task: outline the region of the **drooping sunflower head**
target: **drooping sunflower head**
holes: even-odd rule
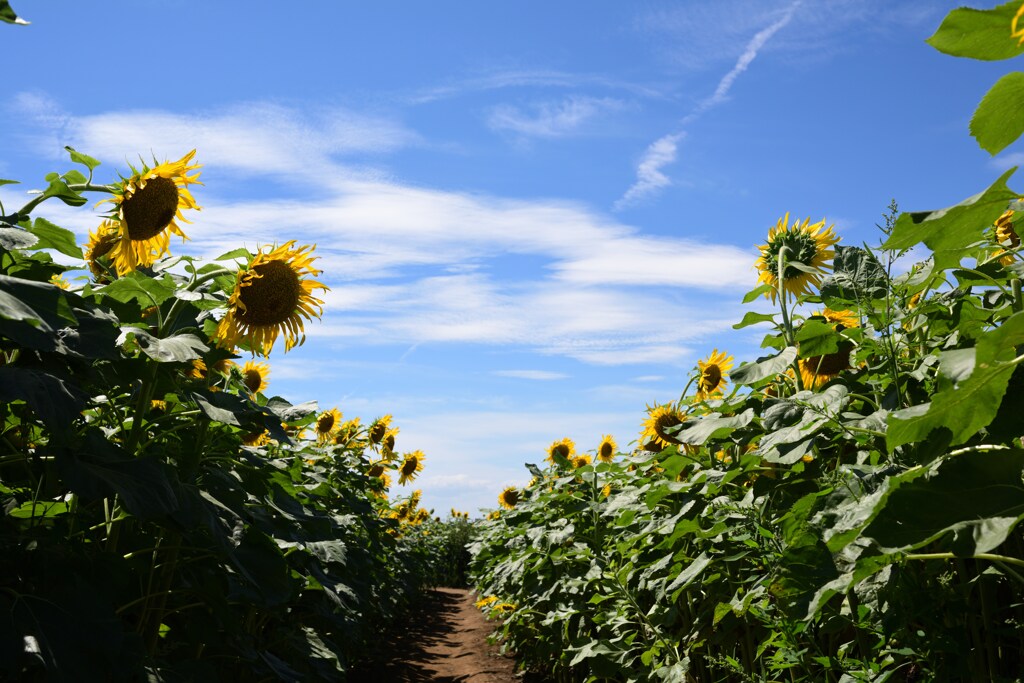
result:
[[[104,220],[96,230],[89,233],[89,240],[86,245],[85,252],[85,260],[96,282],[106,282],[108,272],[106,264],[110,263],[109,256],[118,240],[117,224],[112,221]]]
[[[552,464],[556,464],[556,455],[569,460],[575,455],[575,443],[569,438],[564,438],[554,442],[549,446],[546,460]]]
[[[390,427],[392,417],[391,413],[375,419],[371,424],[368,431],[368,438],[370,443],[376,445],[383,441]]]
[[[669,430],[680,425],[687,419],[687,415],[674,404],[663,404],[648,408],[648,415],[643,424],[643,431],[641,435],[641,441],[647,450],[652,450],[649,446],[653,443],[662,448],[666,448],[672,445],[681,443]]]
[[[304,322],[321,315],[323,301],[313,296],[313,289],[329,289],[313,279],[321,272],[312,266],[314,246],[294,248],[294,239],[268,252],[258,251],[246,269],[240,269],[236,277],[236,284],[228,302],[228,311],[219,323],[216,336],[223,347],[233,348],[243,341],[253,353],[269,354],[278,336],[283,333],[286,351],[305,341]]]
[[[318,443],[325,443],[333,439],[338,430],[342,420],[342,413],[335,408],[332,408],[321,413],[317,418],[315,425],[315,430]]]
[[[118,182],[114,197],[103,201],[114,205],[110,218],[117,231],[117,239],[109,254],[120,276],[142,266],[149,266],[159,257],[168,253],[170,233],[188,239],[176,221],[189,222],[181,212],[186,209],[199,209],[187,186],[198,183],[199,172],[188,174],[201,166],[190,163],[195,154],[193,150],[177,161],[160,163],[150,169],[145,163],[140,171],[133,168],[133,175]]]
[[[520,493],[517,488],[510,486],[507,487],[499,494],[498,501],[501,506],[506,509],[513,509],[520,499]]]
[[[833,246],[840,241],[834,233],[833,226],[825,227],[825,219],[811,225],[809,218],[801,222],[798,218],[790,227],[788,211],[769,232],[767,243],[758,247],[762,253],[755,265],[759,273],[759,282],[770,285],[773,289],[765,294],[775,301],[778,293],[779,272],[779,254],[785,248],[785,268],[782,274],[784,292],[788,298],[812,293],[812,288],[820,285],[823,271],[830,267],[829,263],[834,256]],[[797,263],[812,270],[807,272],[791,265]]]
[[[600,444],[597,450],[597,459],[602,462],[609,463],[613,461],[615,456],[618,451],[618,446],[612,435],[604,435]]]
[[[732,367],[734,363],[734,357],[714,349],[712,353],[705,359],[698,361],[698,370],[700,374],[698,381],[698,389],[695,399],[702,401],[722,394],[727,383],[727,373]]]
[[[399,484],[403,485],[413,480],[415,477],[423,468],[424,455],[421,451],[417,450],[410,453],[405,454],[402,462],[399,467]]]
[[[243,366],[241,373],[242,373],[243,382],[248,390],[254,394],[264,392],[268,385],[269,370],[269,365],[263,362],[247,361]]]
[[[1020,247],[1021,241],[1019,236],[1015,229],[1014,220],[1014,210],[1006,210],[995,222],[995,240],[1003,247],[996,254],[1006,254],[999,259],[1002,265],[1011,265],[1014,261],[1014,254],[1010,253],[1006,253],[1010,250],[1015,250]]]

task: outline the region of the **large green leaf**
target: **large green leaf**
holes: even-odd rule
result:
[[[34,235],[22,229],[11,227],[4,227],[0,226],[0,247],[6,250],[25,249],[33,247],[39,241]]]
[[[798,350],[794,347],[789,347],[784,349],[777,355],[759,358],[753,362],[745,363],[730,372],[730,378],[737,384],[749,385],[784,372],[792,363],[796,356]]]
[[[1024,129],[1024,73],[1014,72],[1001,77],[982,99],[970,122],[970,131],[980,146],[994,156],[1019,138]]]
[[[8,23],[26,25],[29,23],[17,15],[10,5],[9,0],[0,0],[0,20]]]
[[[948,534],[952,534],[952,551],[961,557],[990,552],[1001,544],[1024,515],[1024,485],[1021,480],[1024,469],[1024,450],[973,451],[941,459],[926,468],[917,468],[899,476],[899,485],[891,489],[888,496],[882,499],[873,519],[863,530],[862,535],[875,541],[884,553],[912,550],[936,541]]]
[[[1024,53],[1024,48],[1011,34],[1011,24],[1020,4],[1020,0],[1011,0],[992,9],[985,10],[963,7],[951,11],[945,18],[935,33],[926,40],[934,48],[949,55],[990,61],[1008,59]]]
[[[991,422],[997,413],[1008,383],[1017,365],[1007,362],[1015,356],[1015,347],[1024,343],[1024,313],[1017,313],[1006,320],[1004,324],[978,338],[972,359],[968,350],[957,350],[946,355],[941,366],[940,389],[930,402],[893,412],[888,417],[887,444],[890,451],[901,445],[924,440],[933,429],[945,428],[951,432],[951,445],[962,444]]]
[[[65,379],[36,369],[13,366],[0,366],[0,401],[7,402],[15,400],[23,400],[51,431],[51,439],[55,442],[62,442],[70,437],[73,422],[79,415],[85,404],[85,394]]]
[[[72,232],[54,224],[44,218],[36,218],[29,231],[39,239],[34,249],[54,249],[62,254],[81,259],[83,255],[80,247],[77,243],[75,236]]]
[[[835,329],[832,325],[822,320],[810,319],[803,323],[797,331],[795,337],[798,344],[798,353],[801,358],[812,358],[828,354],[837,353],[839,349],[839,344],[845,340]]]
[[[833,274],[823,281],[820,289],[822,297],[827,304],[831,300],[854,302],[886,298],[888,277],[879,260],[870,252],[860,247],[844,246],[835,247],[836,254],[833,260]]]
[[[676,438],[682,443],[693,445],[701,445],[710,439],[719,439],[723,438],[737,429],[747,426],[753,420],[754,414],[753,408],[749,408],[739,415],[724,417],[716,413],[697,419],[685,421],[675,433]]]
[[[56,173],[50,173],[45,178],[49,183],[48,187],[41,193],[45,197],[56,197],[66,204],[72,206],[80,206],[85,204],[88,200],[83,196],[70,188],[65,178]]]
[[[119,278],[110,284],[95,290],[99,296],[108,296],[120,302],[138,301],[142,306],[150,306],[159,305],[175,294],[176,287],[173,281],[168,277],[154,278],[138,271],[134,271]]]
[[[121,335],[117,338],[117,345],[123,345],[129,338],[134,338],[135,342],[146,355],[159,362],[184,362],[201,358],[209,349],[200,338],[194,335],[185,333],[174,335],[160,339],[136,327],[123,327]]]
[[[936,266],[942,268],[954,258],[957,252],[982,239],[985,232],[1006,209],[1009,202],[1017,198],[1017,194],[1006,186],[1006,182],[1017,168],[1013,168],[1006,172],[986,190],[966,199],[954,206],[939,210],[900,214],[892,232],[883,247],[895,250],[908,249],[922,242],[935,251]]]
[[[83,153],[79,152],[70,146],[65,146],[65,150],[69,152],[71,160],[76,163],[84,164],[91,172],[102,163],[90,156]]]
[[[809,451],[812,437],[831,422],[838,421],[840,414],[849,401],[848,390],[844,385],[834,384],[819,393],[803,390],[790,399],[783,399],[771,405],[764,412],[763,418],[764,428],[770,432],[759,441],[758,450],[768,462],[793,464]]]

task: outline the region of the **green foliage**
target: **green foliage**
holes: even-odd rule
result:
[[[994,156],[1019,138],[1024,129],[1024,117],[1019,115],[1024,108],[1024,73],[1014,72],[1001,77],[986,94],[979,105],[970,122],[970,131],[980,146]]]
[[[937,30],[927,41],[934,48],[948,55],[984,60],[1002,60],[1024,54],[1024,47],[1011,35],[1010,28],[1012,20],[1021,4],[1016,0],[1011,0],[989,10],[982,10],[966,7],[961,7],[950,12]]]

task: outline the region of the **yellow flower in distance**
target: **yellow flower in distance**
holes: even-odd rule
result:
[[[506,488],[499,494],[498,501],[501,506],[506,509],[512,509],[519,502],[520,496],[520,492],[514,487],[511,486]]]
[[[423,465],[424,455],[421,451],[417,450],[410,453],[405,454],[402,462],[399,468],[399,484],[403,485],[413,480],[417,474],[423,469]]]
[[[554,442],[549,447],[546,459],[549,463],[554,464],[556,455],[571,461],[572,458],[575,454],[575,444],[570,438],[564,438]]]
[[[294,247],[294,239],[268,252],[258,251],[247,268],[239,270],[233,292],[228,300],[228,311],[219,323],[216,336],[223,346],[234,349],[243,340],[254,353],[269,354],[278,336],[284,334],[286,351],[305,342],[304,321],[321,316],[323,302],[311,294],[314,289],[329,289],[312,278],[321,272],[312,266],[314,246]]]
[[[177,161],[160,163],[151,169],[144,164],[141,171],[136,171],[128,178],[122,179],[113,198],[101,201],[115,204],[110,222],[117,231],[117,239],[109,254],[119,275],[123,275],[141,266],[149,266],[159,257],[169,253],[170,233],[188,239],[176,221],[188,222],[181,213],[185,209],[199,209],[187,186],[198,183],[199,173],[188,174],[200,167],[190,163],[195,154],[193,150]]]
[[[251,361],[247,361],[241,370],[243,382],[249,391],[254,394],[263,392],[268,387],[269,367],[267,363]]]
[[[335,408],[332,408],[321,413],[318,417],[315,424],[315,430],[318,443],[325,443],[333,438],[337,432],[342,420],[342,413]]]
[[[370,426],[368,432],[368,438],[371,444],[375,445],[381,442],[387,435],[392,417],[392,414],[387,414],[382,417],[376,419]]]
[[[613,461],[615,456],[618,451],[618,446],[612,435],[604,435],[600,444],[597,450],[597,459],[602,462],[609,463]]]
[[[995,237],[997,242],[1012,249],[1016,249],[1020,247],[1021,242],[1020,238],[1015,229],[1013,217],[1014,217],[1014,210],[1006,210],[995,222]],[[1014,258],[1014,254],[1008,253],[1000,258],[1000,263],[1005,266],[1013,264]],[[997,254],[1005,253],[1007,249],[1001,249]]]
[[[574,468],[578,468],[586,466],[592,464],[592,460],[590,455],[580,454],[582,455],[576,455],[570,460]]]
[[[779,277],[778,268],[778,256],[783,247],[788,248],[785,257],[786,264],[783,287],[785,295],[795,297],[812,293],[812,288],[820,285],[822,272],[827,268],[835,253],[832,248],[841,239],[833,233],[833,226],[825,227],[825,219],[813,224],[807,218],[801,223],[798,218],[790,227],[788,211],[769,232],[767,243],[759,246],[761,254],[755,265],[759,273],[759,282],[770,285],[774,288],[766,294],[773,302],[777,299]],[[792,266],[791,263],[799,263],[813,271],[809,273]]]
[[[712,353],[705,359],[698,361],[698,369],[700,373],[698,380],[698,389],[695,399],[702,401],[717,395],[721,395],[727,382],[727,373],[733,366],[735,358],[714,348]]]
[[[648,415],[643,424],[643,431],[641,435],[641,442],[645,444],[645,449],[652,442],[663,448],[680,443],[673,434],[670,434],[667,430],[682,424],[687,418],[686,414],[677,407],[670,404],[666,404],[648,408]]]
[[[481,599],[477,601],[475,605],[478,609],[481,608],[487,607],[494,603],[498,600],[497,596],[492,595]]]

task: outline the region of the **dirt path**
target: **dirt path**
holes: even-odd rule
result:
[[[520,683],[522,679],[516,678],[514,661],[499,654],[498,649],[485,642],[493,627],[474,605],[475,597],[468,589],[438,588],[430,591],[420,613],[411,618],[404,633],[399,634],[386,643],[383,650],[391,656],[376,664],[364,666],[349,675],[349,682],[386,683]]]

